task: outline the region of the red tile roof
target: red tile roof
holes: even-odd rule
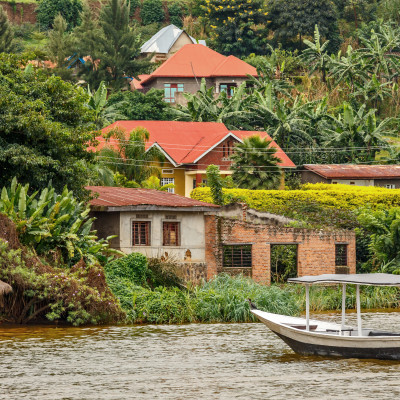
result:
[[[200,44],[188,44],[184,46],[158,68],[148,77],[143,79],[140,83],[142,86],[154,79],[158,77],[187,77],[191,78],[223,77],[247,77],[247,75],[257,76],[257,72],[256,68],[233,56],[225,56],[216,52],[205,46]]]
[[[262,138],[267,140],[271,140],[271,142],[270,146],[274,147],[277,149],[276,156],[281,159],[281,162],[277,164],[279,165],[286,168],[295,168],[296,166],[283,150],[280,147],[266,132],[254,131],[231,131],[234,135],[241,139],[243,139],[251,136],[258,135]]]
[[[327,179],[381,179],[400,178],[400,165],[365,165],[343,164],[328,164],[324,165],[316,164],[304,165],[304,168],[313,172]]]
[[[218,205],[206,203],[179,195],[153,189],[133,188],[110,187],[102,186],[89,186],[85,188],[91,191],[99,196],[90,201],[90,206],[107,207],[113,207],[132,206],[147,205],[151,206],[183,208],[197,207],[218,208]]]
[[[103,134],[114,128],[120,128],[126,131],[126,137],[129,138],[129,133],[134,129],[138,127],[143,127],[148,130],[150,134],[150,138],[147,144],[147,148],[156,144],[162,149],[175,166],[196,163],[213,148],[221,142],[227,137],[232,134],[240,139],[249,136],[257,134],[270,140],[270,136],[265,132],[247,131],[234,131],[230,132],[223,123],[209,122],[160,121],[117,121],[102,130]],[[282,161],[279,165],[286,168],[296,167],[290,159],[276,143],[272,141],[271,145],[279,149],[277,154]],[[99,141],[99,145],[95,148],[92,147],[88,150],[100,150],[107,145],[115,146],[118,140],[110,139],[108,143],[102,136],[95,138]]]

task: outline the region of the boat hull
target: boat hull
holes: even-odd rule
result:
[[[341,327],[338,325],[314,320],[309,322],[318,327],[319,331],[308,331],[304,329],[293,328],[293,326],[304,320],[256,310],[252,312],[274,333],[279,337],[295,352],[302,355],[312,355],[348,358],[376,359],[391,360],[400,360],[400,336],[368,336],[368,329],[364,330],[365,336],[348,336],[330,333],[330,330],[334,331]]]
[[[278,336],[295,352],[301,355],[307,355],[324,356],[344,358],[376,359],[387,360],[400,360],[400,347],[385,347],[381,348],[377,347],[358,347],[329,346],[321,344],[314,344],[307,343],[287,337],[281,334],[273,332]]]

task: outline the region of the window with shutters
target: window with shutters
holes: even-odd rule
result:
[[[179,246],[180,244],[180,240],[179,235],[180,237],[180,232],[179,226],[180,228],[180,223],[178,222],[163,222],[163,246]]]
[[[150,246],[150,231],[151,223],[148,221],[133,221],[132,224],[132,246]]]

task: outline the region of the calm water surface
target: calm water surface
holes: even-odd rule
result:
[[[263,324],[226,324],[170,326],[120,326],[90,328],[52,327],[10,327],[0,326],[0,399],[106,399],[328,399],[398,399],[400,395],[400,362],[350,359],[342,360],[297,356],[279,339],[269,332]],[[382,312],[363,315],[365,326],[396,329],[400,330],[400,312],[386,313]],[[324,314],[321,319],[338,319],[338,315]]]

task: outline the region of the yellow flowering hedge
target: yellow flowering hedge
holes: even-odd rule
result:
[[[344,185],[314,184],[306,184],[299,190],[258,190],[236,189],[223,189],[224,201],[227,204],[231,202],[245,202],[249,207],[260,210],[272,211],[282,209],[289,209],[291,205],[295,208],[299,203],[310,203],[317,204],[325,208],[332,208],[342,210],[353,210],[368,205],[372,208],[383,206],[389,208],[395,206],[400,206],[400,189],[389,189],[374,187],[364,187]],[[191,197],[198,200],[212,203],[212,200],[209,187],[197,188],[191,192]]]

